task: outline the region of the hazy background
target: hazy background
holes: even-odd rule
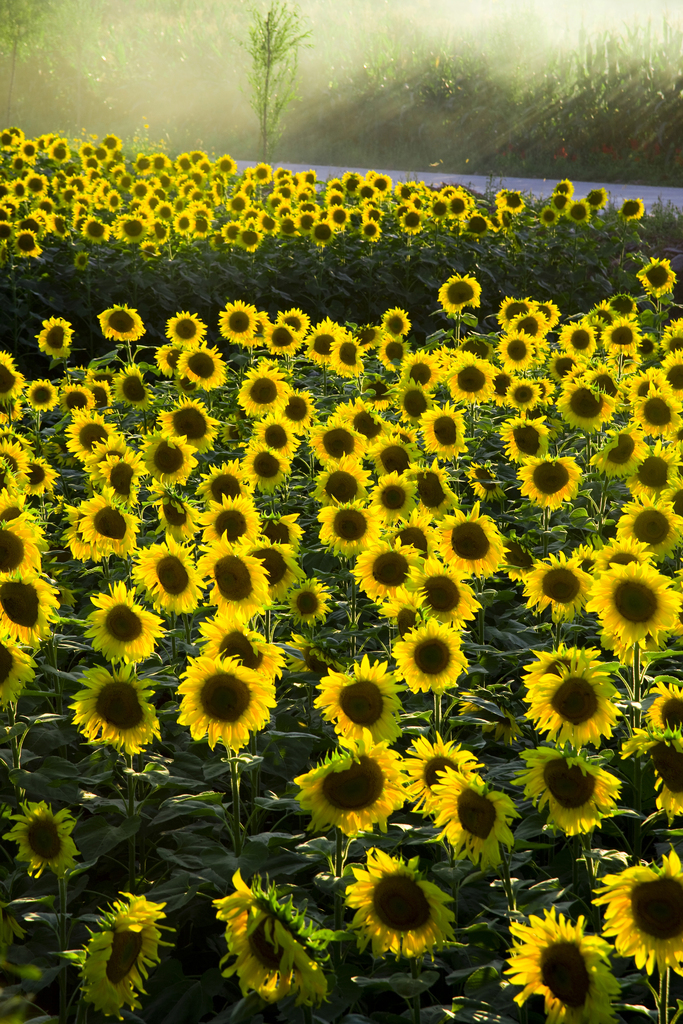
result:
[[[683,183],[683,5],[639,0],[551,0],[542,4],[527,0],[372,0],[304,0],[299,6],[313,46],[300,52],[299,99],[290,107],[276,160],[486,173],[590,173],[607,179]],[[235,0],[0,0],[0,117],[32,135],[55,130],[70,136],[115,132],[126,140],[129,151],[165,148],[171,155],[194,146],[248,160],[259,158],[257,121],[249,105],[245,54],[239,43],[247,38],[251,3]]]

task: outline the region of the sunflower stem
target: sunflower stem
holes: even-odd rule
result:
[[[544,558],[548,556],[549,542],[550,516],[550,508],[546,505],[543,509],[543,556]]]
[[[341,829],[336,826],[335,833],[335,847],[334,870],[335,877],[338,883],[343,874],[344,856],[343,841],[344,837]],[[334,895],[334,925],[335,931],[341,931],[343,923],[343,893],[336,885]],[[340,943],[336,943],[334,947],[335,962],[340,964],[342,953],[342,947]]]
[[[659,995],[657,1000],[658,1016],[658,1024],[668,1024],[669,1018],[669,978],[670,970],[668,966],[662,973],[660,968],[660,976]]]
[[[189,612],[184,615],[184,620],[186,639],[187,643],[190,644],[192,643],[192,636],[191,634],[192,618]]]
[[[18,741],[16,735],[12,735],[11,742],[13,769],[18,770],[21,766],[21,746]],[[16,723],[16,703],[9,702],[7,710],[8,720],[10,731]],[[21,811],[21,803],[24,798],[24,792],[19,785],[15,782],[14,787],[17,810]]]
[[[234,850],[236,857],[240,856],[242,847],[240,818],[241,814],[240,807],[239,780],[239,768],[237,758],[233,755],[230,759],[231,782],[232,792],[232,805],[234,846]]]
[[[175,612],[170,612],[170,619],[171,642],[172,652],[172,660],[174,667],[177,659],[177,653],[175,632],[176,624],[176,616]]]
[[[441,693],[433,692],[433,703],[434,707],[433,716],[433,723],[435,736],[439,736],[441,734],[442,724],[442,697]]]
[[[60,912],[59,917],[59,942],[60,952],[64,952],[67,947],[67,878],[66,873],[61,873],[58,877],[59,901]],[[59,974],[59,1024],[67,1024],[67,972],[68,962],[63,960]]]
[[[124,754],[128,769],[127,780],[127,814],[129,819],[133,819],[136,813],[135,804],[135,781],[133,775],[133,763],[132,754]],[[128,860],[129,892],[135,895],[135,883],[136,875],[135,871],[136,855],[136,844],[135,835],[128,836]]]
[[[507,898],[510,913],[516,912],[516,902],[514,892],[511,881],[510,870],[510,866],[507,852],[501,843],[501,869],[502,879]]]
[[[412,1002],[413,1020],[414,1024],[420,1024],[421,1014],[421,1002],[420,993],[418,990],[412,998]],[[415,958],[411,958],[411,974],[413,979],[418,980],[421,972],[421,963]]]
[[[572,890],[574,895],[576,896],[578,885],[578,875],[580,855],[580,838],[578,834],[575,834],[572,838]]]

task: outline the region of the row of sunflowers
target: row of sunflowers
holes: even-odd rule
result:
[[[215,325],[182,310],[165,323],[166,344],[150,348],[141,316],[130,304],[114,304],[97,318],[110,353],[83,366],[69,313],[45,318],[32,355],[49,369],[30,379],[9,354],[0,354],[0,699],[4,713],[2,929],[7,1017],[94,1021],[110,1016],[136,1021],[418,1021],[473,1020],[629,1021],[644,1013],[669,1023],[683,963],[683,878],[675,825],[681,810],[683,695],[679,673],[683,599],[680,550],[683,525],[683,322],[671,316],[675,277],[667,260],[651,260],[623,292],[582,315],[527,296],[506,296],[491,331],[474,316],[484,296],[476,275],[453,274],[432,300],[451,325],[417,346],[407,311],[393,306],[374,325],[313,320],[298,307],[270,316],[244,298],[227,302]],[[33,155],[10,129],[14,182],[27,182],[44,162],[71,158],[54,137]],[[7,259],[18,257],[17,230],[43,243],[42,229],[13,223]],[[104,154],[81,152],[82,162],[117,160],[103,139]],[[573,205],[566,181],[554,193],[560,208]],[[498,197],[502,220],[512,194]]]

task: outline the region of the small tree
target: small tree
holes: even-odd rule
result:
[[[284,0],[272,0],[265,16],[255,9],[251,9],[252,20],[249,30],[249,42],[244,46],[251,59],[251,69],[247,76],[251,89],[251,105],[259,120],[262,159],[269,162],[275,145],[283,132],[282,114],[295,97],[299,49],[311,35],[310,31],[303,31],[302,17],[298,7],[292,7]]]

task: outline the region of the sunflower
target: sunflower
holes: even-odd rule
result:
[[[262,611],[269,604],[268,578],[266,570],[258,558],[237,550],[223,537],[219,542],[215,542],[207,548],[197,564],[197,570],[200,576],[213,582],[213,586],[209,603],[218,606],[219,611],[234,614],[245,620]]]
[[[648,447],[641,430],[633,425],[625,429],[606,432],[606,443],[591,459],[591,464],[607,476],[621,478],[630,476],[637,470],[639,463],[648,455]]]
[[[51,806],[42,801],[38,803],[26,802],[21,804],[23,813],[8,816],[11,820],[16,822],[10,832],[4,834],[2,838],[12,840],[18,844],[17,860],[28,862],[27,873],[38,878],[47,867],[61,878],[66,871],[75,865],[75,856],[79,855],[71,834],[76,823],[69,810],[63,809],[53,814]]]
[[[9,704],[16,704],[26,684],[32,681],[35,675],[36,664],[33,658],[16,643],[4,636],[0,641],[0,706],[4,708]]]
[[[504,444],[507,457],[517,463],[522,463],[531,458],[543,459],[546,455],[549,447],[550,429],[543,420],[539,419],[530,420],[524,417],[516,417],[504,421],[500,430],[500,437]]]
[[[659,680],[651,689],[649,695],[654,692],[658,694],[646,713],[647,722],[653,730],[663,731],[667,729],[676,730],[683,726],[683,689],[672,682],[666,682]]]
[[[147,470],[155,480],[164,485],[186,482],[190,474],[197,464],[194,447],[181,436],[170,439],[163,432],[159,431],[146,436],[144,450],[144,462]]]
[[[301,440],[298,434],[293,428],[288,420],[281,414],[270,414],[257,420],[252,431],[250,447],[257,449],[268,449],[274,451],[279,456],[290,459],[295,455]]]
[[[206,408],[202,403],[185,398],[181,400],[169,411],[160,413],[159,420],[159,428],[161,433],[170,440],[174,441],[180,437],[199,452],[206,452],[212,449],[220,423],[217,419],[210,416]]]
[[[421,625],[417,625],[394,644],[393,654],[397,664],[397,673],[405,682],[412,692],[432,692],[440,695],[444,690],[453,688],[461,674],[467,670],[467,663],[460,646],[460,631],[450,624],[431,618]]]
[[[652,447],[648,447],[647,453],[638,466],[634,474],[625,483],[635,498],[646,496],[654,500],[661,498],[662,493],[680,481],[680,472],[683,467],[680,450],[666,445],[660,440]]]
[[[360,376],[364,373],[363,352],[363,346],[347,331],[343,330],[332,343],[330,349],[330,366],[339,376],[351,378]]]
[[[407,475],[415,481],[420,502],[419,510],[435,519],[440,519],[445,515],[446,511],[457,503],[456,495],[449,485],[447,472],[435,461],[429,466],[419,466],[411,469]]]
[[[59,403],[59,393],[52,382],[47,379],[40,379],[31,383],[26,392],[26,399],[30,407],[37,412],[50,411]]]
[[[156,738],[160,738],[160,728],[154,707],[148,700],[153,693],[136,675],[131,665],[121,665],[111,672],[105,667],[90,668],[83,674],[80,681],[86,687],[74,695],[74,703],[69,706],[74,713],[73,721],[89,743],[108,743],[118,750],[130,754],[139,753]]]
[[[235,659],[247,668],[256,672],[261,677],[272,679],[280,676],[285,659],[284,653],[279,646],[267,642],[263,635],[249,628],[238,618],[224,614],[218,614],[214,619],[203,619],[199,626],[199,631],[202,638],[202,654],[212,659]]]
[[[485,515],[480,515],[480,506],[478,501],[469,513],[458,511],[445,517],[438,526],[440,552],[446,562],[460,572],[474,575],[489,576],[494,574],[504,557],[504,541],[493,520]]]
[[[318,766],[293,780],[301,788],[296,797],[303,811],[310,811],[313,816],[308,828],[324,832],[336,825],[346,836],[356,836],[361,829],[371,831],[376,823],[384,833],[387,829],[387,820],[392,811],[400,809],[405,801],[405,777],[401,770],[401,759],[397,753],[389,749],[386,742],[371,744],[364,741],[346,740],[344,747],[334,751]]]
[[[614,776],[593,764],[580,754],[573,755],[565,750],[547,747],[540,747],[534,750],[523,751],[520,755],[527,765],[527,769],[516,777],[516,784],[525,786],[524,796],[532,799],[534,805],[541,809],[548,803],[549,822],[570,836],[591,832],[604,818],[616,814],[616,801],[622,784]]]
[[[393,337],[398,338],[409,334],[412,326],[409,316],[404,310],[396,307],[387,310],[382,316],[381,325],[384,330]]]
[[[504,550],[502,567],[512,581],[523,581],[534,566],[534,555],[515,538],[504,538]]]
[[[680,352],[683,348],[683,319],[677,319],[670,322],[667,326],[662,335],[662,345],[664,350],[668,356]]]
[[[675,817],[683,813],[683,740],[679,723],[672,725],[667,725],[662,729],[651,726],[649,730],[635,729],[632,736],[622,744],[621,755],[623,759],[635,753],[638,757],[648,753],[655,773],[655,789],[659,791],[656,800],[656,807],[667,814],[669,828]],[[676,713],[674,709],[672,716],[675,720]]]
[[[447,385],[454,400],[462,402],[477,403],[484,403],[489,401],[493,394],[493,387],[494,369],[490,363],[466,352],[462,351],[452,359],[448,368],[447,379]]]
[[[327,467],[330,463],[339,463],[344,457],[358,459],[362,457],[365,449],[365,437],[356,431],[337,414],[329,418],[326,423],[314,427],[309,431],[308,442],[311,449],[322,464]]]
[[[584,323],[580,322],[567,324],[559,331],[558,340],[561,349],[571,354],[587,357],[593,356],[597,347],[597,338],[595,328],[588,323]]]
[[[293,585],[304,576],[303,571],[297,563],[295,549],[289,545],[272,541],[262,537],[250,547],[240,549],[258,560],[262,565],[266,573],[269,598],[271,602],[284,599]]]
[[[90,625],[84,635],[92,640],[94,649],[101,652],[108,661],[138,662],[150,657],[162,629],[162,619],[135,603],[134,598],[123,581],[109,585],[109,594],[91,595],[91,601],[97,610],[88,615],[87,620]]]
[[[656,560],[661,561],[669,555],[680,545],[683,534],[683,518],[675,513],[672,505],[661,500],[654,500],[646,496],[622,506],[621,515],[617,523],[617,539],[632,538],[647,544]]]
[[[594,562],[592,570],[594,576],[598,576],[600,573],[608,571],[612,566],[633,563],[643,564],[652,560],[652,553],[647,544],[632,538],[624,537],[608,543],[594,552]]]
[[[443,781],[445,769],[450,768],[469,780],[483,767],[472,753],[454,742],[444,741],[438,732],[434,743],[430,742],[423,736],[418,737],[409,749],[403,763],[403,769],[411,780],[406,789],[408,797],[415,800],[414,810],[427,814],[435,814],[438,810],[438,800],[432,789],[437,782]]]
[[[681,414],[683,406],[668,386],[650,387],[644,396],[635,398],[633,402],[632,415],[646,435],[668,438],[678,433],[683,425]]]
[[[69,356],[74,332],[69,322],[59,317],[52,317],[42,322],[43,330],[35,336],[41,351],[55,359],[65,359]]]
[[[606,905],[604,936],[614,937],[617,953],[624,957],[635,956],[636,968],[651,974],[656,964],[661,975],[670,967],[680,974],[680,965],[683,960],[683,872],[678,854],[672,849],[670,854],[662,854],[662,867],[639,865],[616,874],[605,875],[593,901],[594,905]]]
[[[395,679],[385,662],[371,663],[366,654],[360,663],[354,663],[352,671],[346,673],[331,671],[323,677],[318,685],[320,692],[313,705],[320,710],[323,718],[333,723],[335,732],[347,739],[377,743],[381,741],[392,743],[402,734],[398,718],[401,707],[400,692],[403,688]]]
[[[31,574],[40,572],[41,566],[41,554],[39,548],[40,538],[27,516],[23,515],[16,516],[10,520],[5,512],[5,517],[0,517],[0,579],[7,578],[8,574],[16,573],[19,578],[25,573]]]
[[[132,574],[133,579],[143,589],[156,611],[176,614],[191,613],[196,610],[200,602],[201,582],[188,549],[177,543],[172,537],[168,537],[164,543],[152,545],[138,551]]]
[[[465,622],[475,617],[481,607],[471,587],[462,580],[459,574],[448,568],[435,556],[429,555],[421,565],[411,569],[406,584],[406,589],[419,595],[421,608],[432,618],[457,626],[463,627]]]
[[[200,482],[196,489],[197,496],[203,498],[208,505],[212,501],[220,503],[224,497],[235,498],[241,495],[251,496],[251,487],[243,471],[241,464],[236,460],[221,464],[212,468],[208,474],[200,476]]]
[[[141,319],[136,310],[124,305],[116,305],[99,314],[98,318],[102,332],[105,338],[112,339],[116,341],[137,341],[145,334],[145,329]]]
[[[318,519],[321,524],[320,537],[321,543],[331,549],[335,554],[350,558],[369,548],[373,548],[380,542],[380,533],[381,521],[377,515],[368,510],[362,501],[351,501],[349,502],[336,502],[325,507],[318,513]]]
[[[435,536],[431,525],[432,519],[431,515],[415,508],[407,518],[397,520],[387,534],[392,543],[413,546],[417,553],[422,556],[432,554],[435,546]]]
[[[120,500],[110,488],[104,488],[103,493],[81,503],[78,510],[80,516],[79,531],[85,542],[92,545],[95,561],[110,555],[127,556],[137,547],[137,534],[140,523],[139,519],[124,508]]]
[[[528,717],[540,732],[547,733],[546,739],[561,744],[568,742],[577,748],[589,743],[599,748],[602,736],[609,740],[620,712],[613,704],[618,692],[612,683],[610,674],[599,660],[597,650],[590,648],[569,648],[563,660],[545,674],[527,682]]]
[[[271,413],[281,413],[286,404],[289,397],[290,389],[286,382],[284,374],[266,361],[260,361],[258,365],[246,373],[237,397],[238,403],[250,417],[259,417]]]
[[[394,472],[402,473],[409,469],[413,463],[419,461],[421,453],[417,445],[410,441],[402,441],[398,431],[392,430],[381,436],[379,440],[369,446],[366,458],[373,461],[378,476]]]
[[[263,517],[261,523],[261,534],[271,542],[290,545],[294,551],[298,552],[303,534],[303,528],[296,523],[300,514],[295,513],[287,515],[281,515],[271,518]]]
[[[497,354],[503,368],[507,373],[523,372],[532,368],[536,360],[536,349],[531,337],[523,331],[512,331],[503,335],[497,347]]]
[[[227,749],[238,750],[248,743],[250,734],[263,728],[270,717],[270,709],[276,706],[274,685],[271,679],[244,666],[239,658],[211,657],[204,655],[190,660],[189,668],[183,675],[178,691],[182,696],[178,721],[180,725],[189,725],[192,739],[199,740],[207,736],[211,750],[221,740]]]
[[[313,362],[323,365],[331,363],[332,346],[346,333],[338,324],[329,318],[325,318],[307,335],[307,355]]]
[[[237,958],[231,966],[221,971],[226,978],[237,973],[243,997],[253,989],[264,1002],[274,1003],[296,993],[296,1005],[313,1005],[323,1001],[327,994],[327,981],[315,955],[321,944],[312,925],[306,923],[303,913],[294,909],[291,897],[285,902],[273,885],[263,889],[259,876],[255,876],[250,888],[245,885],[238,870],[233,876],[234,894],[214,901],[218,920],[226,922],[225,937],[229,951],[220,963],[221,968],[232,956]]]
[[[9,404],[17,399],[22,394],[25,383],[25,376],[18,371],[13,359],[9,354],[0,352],[0,402]]]
[[[580,378],[571,378],[563,387],[557,402],[557,410],[569,425],[588,433],[592,433],[602,430],[604,426],[614,415],[616,404],[615,399],[598,390],[595,386],[591,388]]]
[[[378,483],[370,493],[370,503],[368,511],[377,516],[384,524],[391,524],[399,518],[407,518],[415,507],[417,486],[415,481],[403,474],[395,473],[390,473],[381,476]]]
[[[229,341],[235,342],[245,347],[251,348],[254,343],[258,320],[258,312],[255,306],[237,300],[226,304],[226,309],[219,314],[219,331],[222,337]]]
[[[419,565],[421,557],[410,547],[393,544],[388,541],[381,541],[371,547],[366,546],[358,556],[352,573],[358,584],[371,600],[382,599],[394,593],[396,589],[406,583],[411,569]]]
[[[126,1004],[133,1010],[142,1008],[136,993],[144,992],[143,979],[147,980],[149,969],[159,962],[159,945],[169,945],[162,941],[159,921],[166,917],[163,910],[166,904],[149,901],[145,897],[122,893],[125,899],[116,901],[101,918],[98,930],[92,932],[85,950],[86,956],[81,972],[84,1001],[94,1004],[96,1010],[123,1019],[120,1010]]]
[[[292,430],[297,433],[306,433],[314,419],[316,414],[315,400],[309,391],[291,390],[287,397],[286,403],[282,409],[281,414],[283,422]]]
[[[561,550],[557,555],[552,554],[544,559],[536,561],[530,572],[524,576],[524,591],[527,598],[527,608],[538,607],[539,613],[550,607],[554,623],[573,619],[587,601],[592,581],[591,576],[580,568],[580,559],[574,556],[567,557]]]
[[[59,600],[58,591],[38,576],[28,572],[21,575],[13,574],[0,580],[0,626],[10,640],[33,646],[37,646],[50,632],[52,623],[57,617]]]
[[[252,442],[247,448],[243,455],[242,466],[249,482],[259,490],[265,493],[273,493],[285,480],[291,474],[291,460],[287,458],[279,451],[272,449],[267,445],[256,442]]]
[[[352,865],[355,880],[346,890],[346,905],[356,911],[351,926],[358,934],[358,945],[361,953],[371,941],[373,956],[377,958],[388,952],[406,957],[420,957],[439,949],[454,939],[452,925],[456,916],[444,905],[452,899],[420,873],[418,856],[406,862],[401,858],[394,858],[374,847],[367,852],[366,870]]]
[[[195,509],[189,504],[176,496],[173,491],[154,482],[150,490],[158,499],[154,504],[159,516],[160,523],[168,535],[180,543],[186,543],[194,538],[197,528],[197,518]]]
[[[582,473],[580,468],[574,459],[570,457],[554,458],[528,458],[518,471],[521,493],[526,496],[535,504],[543,508],[556,509],[565,501],[572,500],[578,492]]]
[[[108,441],[115,432],[115,428],[106,422],[100,414],[86,411],[74,413],[71,424],[65,430],[67,450],[71,452],[82,462],[92,455],[96,446]]]
[[[205,344],[200,344],[194,347],[184,349],[179,356],[177,367],[177,371],[181,378],[186,377],[204,390],[209,391],[222,386],[226,379],[226,366],[217,349],[209,347]]]
[[[235,498],[229,498],[223,495],[221,503],[210,501],[208,509],[200,517],[199,521],[203,529],[202,539],[204,544],[208,545],[224,537],[230,545],[255,541],[261,532],[261,519],[253,502],[248,496],[239,496]]]
[[[314,578],[305,578],[296,586],[291,589],[288,596],[288,603],[291,615],[297,623],[306,624],[311,624],[317,621],[324,621],[328,615],[332,596],[329,590],[318,580]]]
[[[671,267],[670,261],[666,259],[653,259],[638,272],[636,276],[643,286],[647,294],[652,298],[658,299],[673,290],[677,277]]]
[[[525,986],[514,1001],[521,1007],[531,995],[543,995],[547,1024],[615,1024],[617,1019],[611,1008],[612,1001],[618,999],[621,988],[609,969],[610,945],[601,938],[585,935],[585,917],[580,916],[575,926],[554,908],[544,910],[544,919],[531,914],[528,926],[516,921],[509,924],[513,940],[508,961],[510,965],[505,971],[513,985]]]
[[[315,477],[316,486],[312,496],[325,505],[340,505],[358,502],[364,502],[367,497],[367,488],[371,478],[370,473],[362,468],[361,463],[355,458],[351,456],[344,456],[337,461],[332,463]]]
[[[465,776],[459,771],[447,766],[443,771],[441,779],[433,784],[432,791],[437,809],[434,813],[436,827],[442,830],[439,838],[448,839],[456,858],[467,857],[483,871],[501,862],[500,843],[512,848],[514,840],[509,827],[512,819],[519,816],[510,797],[501,792],[491,790],[481,778],[475,775]]]

